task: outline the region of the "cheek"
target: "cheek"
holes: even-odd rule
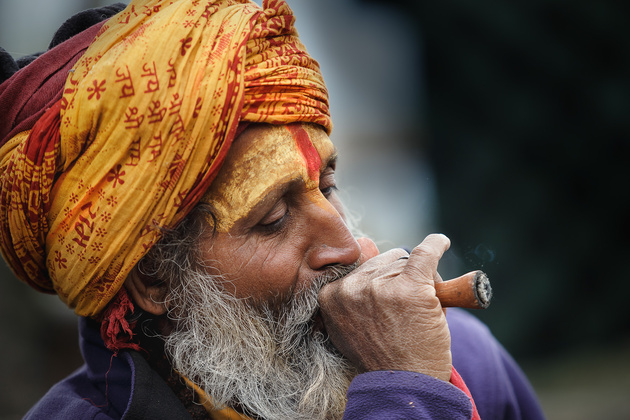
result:
[[[297,281],[301,259],[296,247],[278,243],[271,238],[240,240],[231,237],[228,244],[215,242],[215,248],[220,252],[214,253],[214,265],[226,281],[226,288],[238,298],[251,298],[262,301],[271,301],[291,293]]]

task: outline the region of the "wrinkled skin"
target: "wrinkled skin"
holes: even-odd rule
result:
[[[350,265],[359,261],[362,265],[347,277],[324,286],[320,294],[321,315],[327,332],[333,344],[361,371],[394,369],[420,372],[448,381],[451,370],[450,337],[443,310],[435,294],[434,281],[439,281],[437,263],[450,244],[444,235],[429,235],[411,254],[408,260],[399,260],[407,252],[396,249],[380,254],[374,243],[366,238],[355,239],[348,228],[340,201],[335,192],[336,150],[323,130],[316,126],[303,124],[288,126],[252,125],[234,141],[219,175],[203,199],[215,206],[217,222],[215,235],[208,234],[202,245],[201,255],[208,272],[224,276],[226,289],[237,296],[276,305],[309,284],[333,265]],[[164,313],[166,309],[141,297],[160,292],[146,289],[140,294],[132,283],[127,285],[135,299],[144,309],[154,313]]]
[[[437,273],[437,263],[449,246],[449,240],[443,235],[430,235],[413,250],[408,260],[399,258],[408,254],[402,249],[394,249],[371,258],[373,254],[364,254],[365,262],[355,271],[341,280],[326,285],[321,291],[319,300],[328,334],[334,345],[362,371],[385,370],[402,370],[422,372],[448,382],[451,372],[450,335],[443,310],[435,294],[434,283],[442,280]],[[370,244],[364,244],[363,249],[371,248]],[[362,245],[368,240],[361,240]]]
[[[311,283],[313,278],[334,264],[352,265],[360,258],[361,248],[345,224],[341,203],[335,193],[335,164],[336,150],[322,129],[307,125],[302,127],[313,145],[309,162],[316,167],[314,173],[309,173],[306,161],[292,134],[283,126],[258,125],[245,130],[232,146],[218,176],[203,200],[213,204],[217,221],[217,231],[213,236],[209,235],[202,249],[202,258],[212,269],[213,274],[221,274],[230,284],[226,287],[238,297],[251,297],[258,302],[284,298]],[[234,214],[243,215],[235,220]]]

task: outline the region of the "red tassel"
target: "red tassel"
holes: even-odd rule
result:
[[[134,306],[129,296],[123,287],[108,305],[104,311],[101,326],[101,335],[104,341],[106,347],[117,355],[120,350],[125,349],[140,350],[139,344],[133,342],[133,329],[136,322],[130,324],[125,317],[133,313]]]

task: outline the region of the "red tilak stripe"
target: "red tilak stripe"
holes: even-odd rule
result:
[[[286,126],[296,142],[297,146],[305,160],[307,167],[308,175],[311,180],[316,181],[319,179],[319,172],[321,165],[321,159],[308,134],[299,123],[294,123]]]

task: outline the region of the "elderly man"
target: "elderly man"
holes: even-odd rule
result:
[[[81,317],[80,332],[85,365],[55,387],[28,413],[27,418],[97,418],[330,419],[439,418],[532,419],[543,417],[524,375],[482,324],[463,312],[443,310],[435,292],[438,261],[450,244],[444,235],[430,235],[408,255],[401,248],[380,254],[372,241],[352,235],[335,191],[336,150],[328,137],[331,130],[326,90],[317,65],[298,40],[291,11],[283,1],[266,0],[263,9],[245,0],[140,0],[76,15],[61,28],[46,54],[16,63],[2,50],[0,153],[1,165],[0,230],[3,255],[18,277],[40,291],[55,293]]]

